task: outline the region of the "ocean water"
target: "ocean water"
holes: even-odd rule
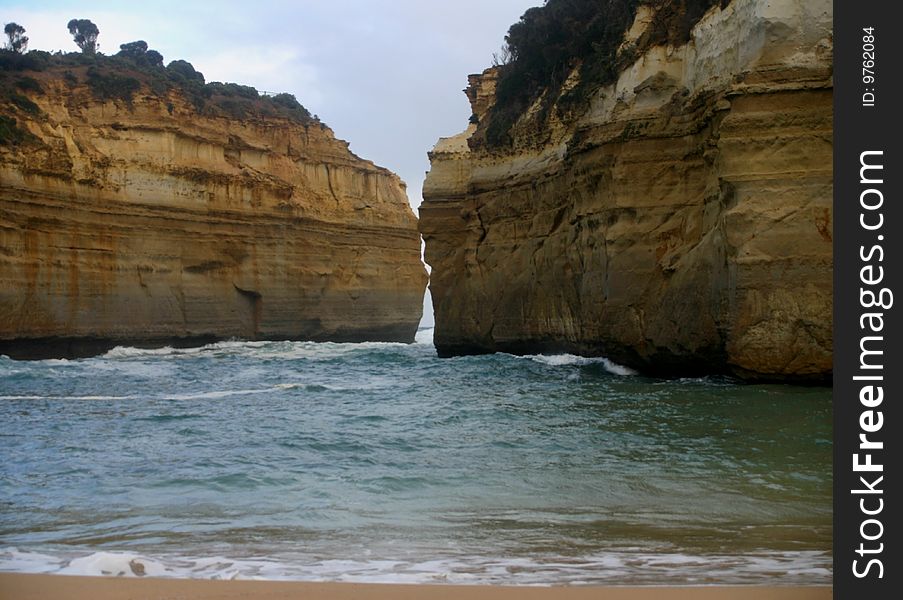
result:
[[[604,360],[565,355],[521,357],[505,355],[437,359],[429,330],[422,330],[413,345],[374,343],[225,342],[194,349],[118,349],[92,359],[21,362],[0,357],[0,571],[330,581],[537,584],[827,584],[831,582],[832,448],[830,389],[736,383],[726,379],[651,380]]]

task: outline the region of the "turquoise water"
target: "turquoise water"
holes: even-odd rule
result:
[[[639,376],[606,361],[565,355],[525,357],[505,355],[437,359],[425,330],[414,345],[274,342],[227,342],[189,350],[117,348],[104,356],[85,360],[21,362],[0,358],[0,570],[34,572],[277,579],[521,584],[831,583],[831,402],[830,389],[741,384],[723,379],[656,380]]]

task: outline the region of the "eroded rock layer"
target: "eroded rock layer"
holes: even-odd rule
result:
[[[403,183],[393,174],[353,155],[325,126],[273,117],[240,120],[202,115],[176,90],[160,95],[143,88],[131,101],[97,101],[88,88],[64,81],[57,73],[36,74],[42,91],[28,95],[40,111],[10,111],[26,141],[17,145],[0,145],[0,353],[23,356],[91,354],[119,344],[195,343],[223,338],[412,341],[421,316],[426,274],[421,261],[416,219],[408,204]]]
[[[752,379],[828,381],[832,365],[832,4],[825,0],[737,0],[715,6],[693,27],[688,44],[647,48],[609,85],[596,91],[587,110],[572,120],[558,120],[555,109],[538,124],[529,112],[514,125],[512,147],[494,148],[468,142],[477,126],[435,145],[420,211],[436,319],[435,342],[441,355],[497,351],[524,353],[559,351],[608,357],[647,372],[674,375],[729,373]],[[492,104],[497,72],[492,69],[472,78],[468,92],[477,121]],[[654,9],[641,6],[621,48],[629,51],[654,19]]]

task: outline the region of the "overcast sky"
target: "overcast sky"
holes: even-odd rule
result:
[[[399,174],[407,184],[411,205],[419,206],[423,176],[429,165],[426,154],[439,137],[456,134],[465,128],[471,111],[463,93],[467,75],[488,67],[508,28],[528,7],[542,4],[541,0],[319,0],[276,1],[264,0],[201,2],[159,0],[139,2],[0,0],[0,21],[15,21],[26,28],[30,49],[77,51],[65,25],[73,18],[89,18],[100,28],[100,52],[114,55],[122,43],[141,39],[163,54],[166,63],[177,58],[189,61],[211,81],[236,82],[272,92],[289,92],[351,144],[351,151]]]

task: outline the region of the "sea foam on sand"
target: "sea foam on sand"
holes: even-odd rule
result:
[[[579,559],[562,557],[551,559],[470,557],[466,558],[439,558],[420,562],[388,559],[338,559],[320,560],[300,556],[295,560],[279,560],[262,557],[235,559],[220,556],[197,558],[169,556],[149,557],[137,553],[102,551],[74,556],[52,555],[13,548],[0,549],[0,572],[11,572],[90,576],[153,577],[224,580],[251,580],[376,583],[436,583],[514,585],[566,585],[679,584],[710,584],[713,571],[719,572],[718,582],[734,585],[760,585],[764,583],[786,585],[817,581],[827,584],[831,582],[830,557],[820,552],[785,552],[743,556],[693,556],[679,553],[641,554],[614,552],[601,553]]]

